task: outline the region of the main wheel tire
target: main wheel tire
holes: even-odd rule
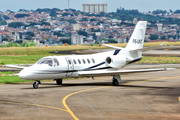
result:
[[[62,85],[62,79],[57,79],[56,82],[57,85]]]
[[[39,88],[38,87],[38,82],[34,82],[33,87],[35,89]]]
[[[116,86],[120,85],[119,84],[118,80],[114,79],[113,81],[113,85]]]

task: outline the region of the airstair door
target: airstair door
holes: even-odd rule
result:
[[[71,76],[73,73],[74,69],[74,65],[72,60],[70,59],[72,58],[67,57],[66,59],[68,66],[68,71],[66,75],[67,76]]]

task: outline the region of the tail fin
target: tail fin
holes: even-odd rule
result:
[[[134,30],[132,35],[126,47],[126,49],[131,50],[139,49],[143,48],[144,41],[146,28],[147,22],[148,21],[139,21],[136,25],[135,30]]]

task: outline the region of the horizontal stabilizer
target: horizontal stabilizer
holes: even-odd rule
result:
[[[111,71],[80,71],[78,74],[80,75],[78,76],[85,77],[100,76],[106,76],[115,75],[122,74],[120,75],[125,74],[135,73],[146,72],[161,71],[168,70],[172,70],[176,68],[160,68],[158,69],[148,69],[134,70],[125,70]]]

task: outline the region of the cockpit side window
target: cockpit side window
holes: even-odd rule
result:
[[[49,64],[47,65],[52,66],[53,62],[51,58],[46,58],[43,60],[42,61],[40,64]]]
[[[54,62],[54,66],[59,66],[59,61],[55,58],[53,58]]]

